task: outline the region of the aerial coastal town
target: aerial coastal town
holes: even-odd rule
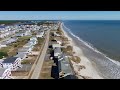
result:
[[[25,22],[19,22],[12,24],[4,24],[4,23],[0,25],[0,78],[3,79],[78,79],[78,77],[71,62],[78,63],[80,62],[80,58],[76,56],[74,56],[73,48],[74,47],[70,46],[68,38],[65,36],[61,26],[62,26],[62,22],[58,21],[47,21],[39,22],[31,21],[27,22],[23,21]],[[80,66],[79,69],[83,69],[85,68],[84,66]],[[80,78],[86,78],[84,77],[80,76],[82,77]]]

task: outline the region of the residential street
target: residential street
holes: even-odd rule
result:
[[[50,30],[48,30],[46,35],[47,37],[45,39],[45,44],[43,48],[42,52],[40,56],[36,66],[34,70],[30,79],[38,79],[41,71],[44,60],[46,53],[48,47],[49,37]]]

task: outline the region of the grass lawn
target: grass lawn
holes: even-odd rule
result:
[[[16,55],[18,48],[19,48],[26,44],[29,40],[31,36],[26,36],[18,38],[18,41],[16,43],[12,43],[12,44],[6,47],[1,48],[0,51],[1,52],[7,52],[8,56],[8,57]]]

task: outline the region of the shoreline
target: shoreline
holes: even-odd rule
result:
[[[78,74],[79,75],[88,77],[92,79],[103,79],[103,77],[101,77],[98,73],[98,72],[95,67],[95,64],[88,59],[83,53],[82,49],[76,45],[76,44],[73,40],[63,28],[61,23],[61,27],[60,25],[62,32],[63,30],[64,35],[67,37],[70,42],[70,45],[73,46],[73,52],[75,52],[75,55],[81,58],[81,60],[79,64],[77,64],[73,62],[72,62],[74,69]],[[85,66],[85,69],[80,69],[82,70],[78,71],[78,66],[81,65]],[[79,79],[79,76],[78,77]]]

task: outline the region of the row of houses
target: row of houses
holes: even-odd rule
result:
[[[26,56],[33,51],[32,50],[35,44],[37,44],[37,38],[35,37],[31,37],[29,41],[27,41],[29,42],[25,44],[22,48],[18,49],[17,55],[4,59],[0,64],[1,68],[0,69],[0,78],[3,79],[9,79],[13,76],[11,76],[11,71],[15,71],[20,68],[22,68],[22,63],[21,65],[22,60],[23,60],[28,57]]]
[[[38,25],[40,26],[36,25],[26,25],[22,24],[24,25],[18,25],[4,26],[0,26],[0,38],[4,38],[11,35],[16,34],[16,36],[23,36],[30,35],[30,31],[36,31],[43,30],[47,30],[51,28],[56,29],[57,29],[59,25],[57,25],[57,24],[53,26],[47,25]],[[19,32],[20,31],[22,30],[25,32]],[[18,31],[19,33],[17,33]],[[28,31],[29,31],[29,32],[28,33]]]
[[[20,30],[20,27],[19,27],[15,25],[11,25],[9,26],[0,26],[0,38],[4,38],[11,35],[15,34],[16,32]]]
[[[11,31],[5,32],[0,34],[0,38],[4,38],[9,36],[15,34],[15,31],[13,30]]]
[[[58,75],[59,79],[61,78],[65,78],[72,79],[76,78],[70,65],[69,59],[68,58],[61,50],[62,46],[55,44],[57,45],[53,44],[52,47],[54,51],[54,57],[53,57],[55,61],[58,68],[58,73],[59,77]]]
[[[26,31],[39,30],[40,28],[40,27],[36,25],[19,25],[21,26],[17,25],[13,25],[11,26],[0,26],[0,38],[4,38],[11,35],[15,34],[19,36],[22,36],[30,34],[31,33]],[[22,30],[25,32],[21,32],[16,34],[16,32],[20,32],[18,31]]]
[[[30,36],[32,35],[31,31],[22,31],[15,34],[16,38],[17,37]]]
[[[45,33],[44,31],[40,31],[42,32],[38,32],[36,35],[36,37],[43,37]]]
[[[15,37],[13,37],[11,38],[6,40],[0,43],[0,48],[4,47],[8,47],[6,46],[17,41],[19,39]]]
[[[34,37],[30,38],[30,39],[22,48],[18,49],[17,54],[17,55],[11,57],[5,58],[7,59],[0,60],[1,61],[0,64],[0,78],[3,79],[8,79],[12,78],[11,71],[15,71],[20,68],[22,68],[23,65],[21,64],[22,60],[23,60],[28,57],[26,56],[31,53],[32,53],[33,48],[36,43],[37,45],[37,37],[42,37],[44,36],[44,30],[46,30],[50,27],[43,26],[43,25],[40,27],[36,25],[15,25],[17,26],[9,27],[4,27],[1,29],[0,30],[5,32],[0,32],[0,35],[2,35],[2,34],[7,32],[7,30],[10,31],[15,30],[15,35],[16,33],[16,32],[23,33],[19,35],[21,36],[28,35],[30,35],[30,31],[33,30],[38,30],[38,31],[42,29],[43,31],[43,32],[37,33],[36,37]],[[16,41],[18,39],[13,38],[15,39],[12,38],[8,40],[8,41],[0,43],[1,46],[5,47],[5,45],[9,44]],[[20,32],[21,30],[25,32]]]
[[[75,79],[76,78],[71,67],[68,57],[63,53],[61,49],[65,46],[60,45],[62,44],[61,38],[60,40],[60,36],[59,33],[57,37],[56,35],[55,37],[56,33],[53,34],[55,34],[54,37],[55,35],[54,40],[55,41],[52,41],[51,45],[52,43],[53,55],[51,59],[53,59],[56,63],[58,70],[58,78],[61,79],[61,78],[64,79],[62,78]]]

